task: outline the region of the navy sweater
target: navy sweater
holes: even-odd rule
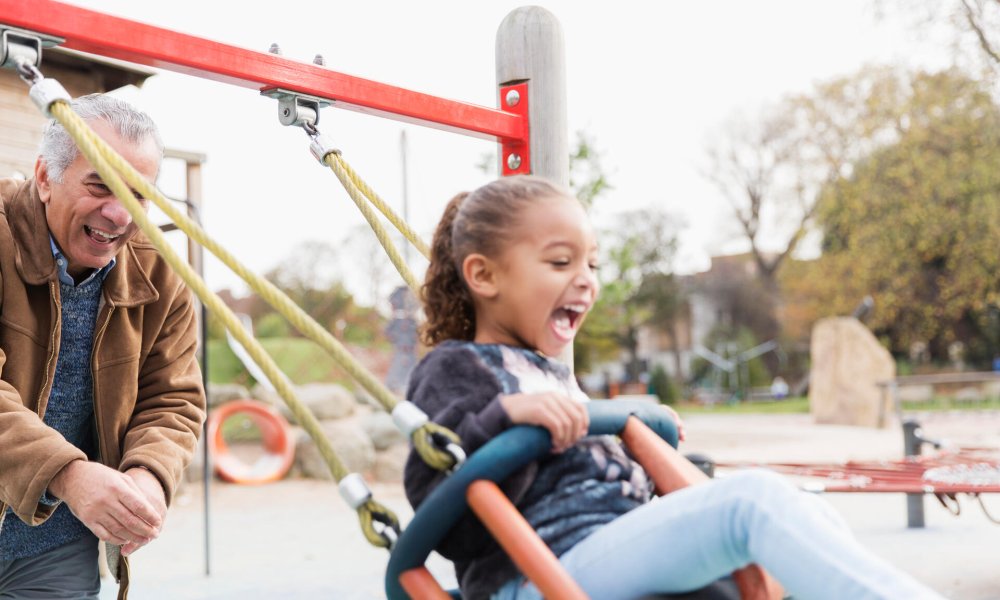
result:
[[[93,385],[91,369],[91,357],[96,317],[98,312],[104,274],[100,272],[77,287],[60,283],[62,309],[61,342],[52,389],[44,417],[44,422],[59,432],[71,443],[80,448],[92,458],[96,456],[93,415]],[[71,512],[64,503],[59,505],[49,519],[37,527],[30,527],[16,517],[9,508],[0,535],[0,559],[7,561],[34,556],[87,536],[96,537]],[[41,501],[52,502],[47,496]]]
[[[450,341],[439,345],[420,362],[411,377],[407,398],[427,413],[433,421],[454,430],[461,438],[463,447],[469,454],[512,425],[499,400],[500,395],[557,391],[582,401],[587,400],[566,366],[525,349],[506,346]],[[652,487],[641,466],[631,460],[613,437],[585,438],[565,452],[531,464],[501,483],[501,487],[557,557],[601,526],[649,500]],[[506,582],[518,576],[517,569],[471,512],[452,529],[437,551],[454,562],[463,597],[470,600],[486,599]],[[445,476],[424,464],[417,454],[411,451],[404,473],[404,482],[408,499],[416,508]]]

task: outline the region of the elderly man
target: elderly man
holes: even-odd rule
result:
[[[59,124],[53,121],[46,129],[31,181],[0,180],[0,529],[0,598],[98,598],[98,539],[109,543],[109,557],[127,556],[159,535],[171,496],[195,448],[203,420],[205,399],[196,357],[196,320],[191,294],[137,229],[127,212]],[[162,156],[162,143],[150,117],[109,96],[93,95],[79,98],[72,107],[95,131],[149,180],[155,180]],[[124,558],[117,570],[121,599],[127,594],[128,568]]]

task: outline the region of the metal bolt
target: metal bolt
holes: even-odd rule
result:
[[[513,154],[508,155],[507,161],[507,165],[510,170],[517,170],[521,165],[521,157],[517,154]]]
[[[278,55],[281,55],[281,50],[279,44],[275,43],[272,43],[269,48],[267,52]]]
[[[326,62],[325,63],[325,59],[322,54],[317,53],[313,59],[313,63],[320,66],[325,66]]]
[[[516,106],[519,102],[520,98],[519,91],[512,89],[507,92],[505,99],[508,106]]]

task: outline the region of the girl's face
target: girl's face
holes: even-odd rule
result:
[[[571,343],[596,299],[598,293],[596,240],[588,218],[581,204],[574,198],[556,197],[543,199],[528,205],[519,216],[518,230],[512,241],[499,256],[490,261],[492,275],[490,293],[479,297],[477,305],[475,342],[499,343],[529,348],[550,356],[557,356]]]

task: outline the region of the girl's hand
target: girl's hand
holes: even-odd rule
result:
[[[684,441],[686,437],[683,421],[677,412],[669,405],[661,404],[659,406],[668,412],[676,425],[679,441]]]
[[[585,406],[581,403],[563,394],[552,392],[529,394],[516,394],[501,396],[500,402],[513,423],[537,425],[545,428],[550,432],[552,439],[553,451],[557,453],[565,450],[586,435],[589,424],[589,416]]]

